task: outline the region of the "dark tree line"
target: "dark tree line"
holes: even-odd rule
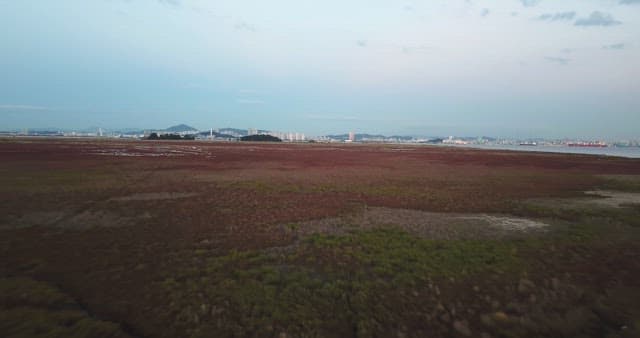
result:
[[[249,141],[268,142],[283,142],[280,138],[269,135],[250,135],[248,136],[244,136],[239,140],[244,141]]]

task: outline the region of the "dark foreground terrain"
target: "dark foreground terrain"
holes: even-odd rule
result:
[[[640,335],[640,160],[589,156],[383,145],[270,144],[149,141],[126,142],[89,140],[0,139],[0,337],[333,337],[636,337]]]

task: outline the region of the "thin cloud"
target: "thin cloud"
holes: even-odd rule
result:
[[[523,6],[528,7],[532,7],[537,5],[540,1],[541,0],[520,0]]]
[[[174,6],[180,6],[180,0],[157,0],[159,3]]]
[[[561,65],[568,65],[568,64],[571,60],[567,58],[557,57],[545,57],[545,60],[549,61],[549,62]]]
[[[3,104],[5,105],[0,105],[0,109],[3,110],[29,110],[36,111],[47,110],[51,110],[50,108],[41,106],[25,105],[19,105]]]
[[[242,98],[238,98],[240,99],[236,99],[236,103],[240,104],[249,105],[260,105],[264,104],[264,101],[260,99],[254,99]]]
[[[332,115],[326,115],[308,114],[310,115],[306,115],[307,119],[316,120],[337,121],[362,121],[362,119],[357,117],[352,116]]]
[[[556,21],[567,21],[572,20],[574,19],[576,15],[576,11],[566,11],[568,12],[546,13],[545,13],[537,17],[536,19],[540,21],[547,21],[551,22]]]
[[[405,45],[400,47],[403,53],[408,54],[424,52],[432,48],[426,45]]]
[[[611,50],[621,50],[625,48],[625,44],[623,43],[618,43],[614,44],[606,45],[602,46],[602,49]]]
[[[238,30],[243,31],[256,32],[257,30],[257,29],[254,25],[244,22],[240,22],[235,25],[235,29]]]
[[[598,11],[593,11],[589,17],[576,20],[575,25],[578,26],[609,26],[618,25],[623,22],[616,20],[609,14]]]
[[[640,4],[640,0],[620,0],[619,4]]]
[[[483,8],[481,12],[481,16],[484,17],[486,17],[490,12],[491,11],[487,8]]]
[[[357,46],[362,47],[366,47],[367,45],[367,41],[363,40],[357,40],[356,43]]]
[[[258,90],[252,89],[239,89],[238,92],[238,94],[243,95],[249,95],[258,94],[259,92]]]

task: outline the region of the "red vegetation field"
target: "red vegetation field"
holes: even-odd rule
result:
[[[640,160],[580,155],[478,150],[427,146],[224,143],[43,139],[0,139],[0,279],[9,291],[21,279],[43,283],[72,299],[84,316],[98,323],[84,330],[53,320],[42,321],[42,313],[60,313],[57,303],[0,298],[0,336],[38,335],[14,323],[19,321],[42,327],[42,331],[74,327],[70,335],[197,336],[281,336],[336,335],[475,336],[505,336],[522,335],[559,336],[637,333],[639,302],[629,307],[625,300],[639,300],[638,204],[608,209],[539,207],[527,201],[581,199],[591,189],[639,191]],[[350,239],[301,228],[323,219],[349,220],[381,207],[373,216],[409,209],[446,214],[494,214],[534,218],[549,224],[551,230],[509,240],[487,240],[496,248],[455,240],[441,244],[429,238],[414,239],[403,232],[340,232]],[[505,252],[488,269],[475,269],[464,254],[445,252],[444,267],[420,263],[430,259],[434,244],[482,258],[486,251]],[[279,271],[276,292],[269,288],[264,266]],[[316,290],[312,294],[348,300],[327,305],[299,290]],[[334,321],[315,312],[319,309],[331,309],[344,317]],[[407,254],[376,270],[376,263],[400,252]],[[545,314],[565,317],[567,326],[553,322]],[[409,257],[424,257],[415,264],[402,267]],[[407,277],[402,281],[383,277],[388,273]],[[309,286],[299,289],[290,286],[305,280]],[[322,283],[335,286],[331,292],[319,288]],[[386,247],[385,236],[399,247]],[[217,291],[205,291],[206,285],[215,285]],[[406,251],[405,243],[419,251]],[[430,217],[427,212],[410,217]],[[432,282],[440,285],[435,295]],[[373,286],[364,280],[381,281]],[[66,322],[79,323],[79,316]]]

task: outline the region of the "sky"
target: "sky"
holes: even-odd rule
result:
[[[0,129],[45,128],[163,128],[183,122],[201,129],[231,127],[301,132],[312,135],[359,132],[429,136],[566,137],[595,138],[640,138],[640,0],[415,0],[323,0],[221,1],[203,0],[0,0]]]

